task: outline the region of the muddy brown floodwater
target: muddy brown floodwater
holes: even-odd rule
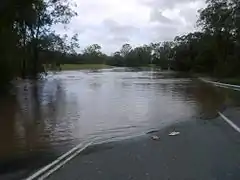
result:
[[[56,73],[51,73],[45,78],[36,82],[28,80],[15,82],[15,87],[12,91],[13,95],[0,98],[0,179],[19,179],[27,176],[40,167],[50,162],[71,148],[82,142],[101,142],[106,141],[119,140],[140,135],[155,130],[195,117],[202,119],[209,119],[214,118],[217,114],[217,110],[221,110],[227,105],[238,106],[239,95],[220,88],[215,88],[200,81],[181,74],[177,74],[172,72],[146,71],[132,71],[121,68],[96,71],[68,71]]]

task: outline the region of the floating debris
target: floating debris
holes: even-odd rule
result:
[[[160,140],[160,137],[156,136],[152,136],[152,138],[151,136],[152,140]]]
[[[176,132],[174,131],[170,133],[169,136],[176,136],[180,134],[180,132]]]
[[[151,134],[159,132],[158,130],[153,130],[146,133],[147,134]]]

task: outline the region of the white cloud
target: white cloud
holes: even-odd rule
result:
[[[95,43],[101,44],[104,52],[109,53],[119,50],[122,44],[129,43],[135,46],[159,41],[170,40],[174,38],[175,36],[194,30],[194,25],[197,18],[197,10],[204,6],[204,0],[87,0],[74,0],[77,5],[76,9],[78,16],[73,18],[66,31],[61,25],[56,26],[56,30],[61,34],[66,33],[71,35],[75,33],[79,33],[79,43],[82,49],[88,45]]]

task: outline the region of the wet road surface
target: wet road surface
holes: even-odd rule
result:
[[[216,173],[225,173],[230,171],[234,178],[238,176],[234,168],[238,168],[239,161],[237,152],[239,152],[238,135],[229,125],[219,118],[218,111],[222,112],[239,125],[240,92],[215,87],[185,75],[168,72],[146,71],[132,71],[124,69],[112,69],[114,70],[63,72],[52,74],[39,82],[25,81],[19,81],[15,83],[14,96],[8,96],[0,100],[0,179],[20,179],[26,177],[80,143],[87,142],[108,142],[126,139],[130,137],[139,137],[130,142],[124,141],[116,143],[110,143],[111,149],[106,151],[101,150],[106,144],[96,148],[95,152],[76,158],[71,164],[81,167],[82,171],[75,167],[72,171],[76,178],[96,179],[94,167],[102,166],[104,161],[110,164],[103,169],[105,175],[102,179],[109,178],[121,172],[126,177],[130,173],[126,169],[131,163],[138,168],[138,166],[128,158],[128,154],[137,154],[145,153],[143,163],[136,163],[147,168],[140,167],[147,173],[152,174],[152,178],[158,177],[160,171],[154,173],[150,170],[159,165],[163,170],[167,162],[169,167],[175,167],[174,163],[170,160],[174,153],[181,159],[176,163],[176,167],[181,166],[189,153],[187,165],[181,167],[183,171],[199,161],[199,173],[204,173],[205,177],[218,177]],[[144,136],[148,131],[159,130],[156,134],[161,138],[160,142],[153,141],[150,134]],[[177,168],[170,168],[174,171],[165,171],[163,179],[171,174],[171,179],[178,179],[173,173],[179,174]],[[119,162],[120,167],[112,170],[116,173],[106,173],[112,165],[125,158],[130,160]],[[181,133],[178,137],[169,137],[168,134],[171,129],[178,128]],[[139,172],[136,167],[130,176],[140,176]],[[93,159],[95,164],[87,166],[84,162]],[[150,156],[159,151],[163,153],[158,157]],[[61,169],[65,178],[70,175],[66,173],[65,169]],[[215,174],[211,176],[209,174],[213,165]],[[192,178],[195,171],[191,171],[189,176],[181,176]],[[195,154],[199,152],[205,152],[205,156]],[[147,144],[145,150],[141,151],[143,144]],[[149,165],[150,161],[156,163],[154,166]],[[157,164],[157,158],[163,164]],[[121,151],[123,155],[116,156]],[[219,162],[222,157],[223,161]],[[69,163],[66,168],[70,167]]]
[[[65,180],[69,179],[76,180],[95,180],[100,179],[109,180],[113,179],[120,180],[179,180],[236,180],[240,179],[240,134],[235,132],[225,124],[219,117],[209,122],[203,122],[191,119],[187,122],[182,122],[161,130],[155,133],[133,139],[120,142],[114,142],[101,145],[97,145],[89,148],[73,160],[68,163],[61,169],[48,178],[50,180],[56,180],[60,179]],[[173,130],[181,133],[177,136],[168,136]],[[161,138],[157,141],[152,140],[151,135],[156,135]]]

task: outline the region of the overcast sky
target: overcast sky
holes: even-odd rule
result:
[[[109,54],[120,49],[121,45],[125,43],[129,43],[134,46],[145,44],[149,44],[151,42],[158,42],[168,40],[172,40],[177,35],[181,35],[187,32],[193,31],[196,27],[195,23],[198,15],[197,11],[204,6],[204,0],[73,0],[77,5],[76,9],[78,16],[72,19],[72,20],[65,30],[61,25],[56,27],[58,33],[62,34],[66,33],[70,35],[77,33],[79,34],[79,43],[82,49],[88,45],[96,43],[102,46],[102,51]]]

